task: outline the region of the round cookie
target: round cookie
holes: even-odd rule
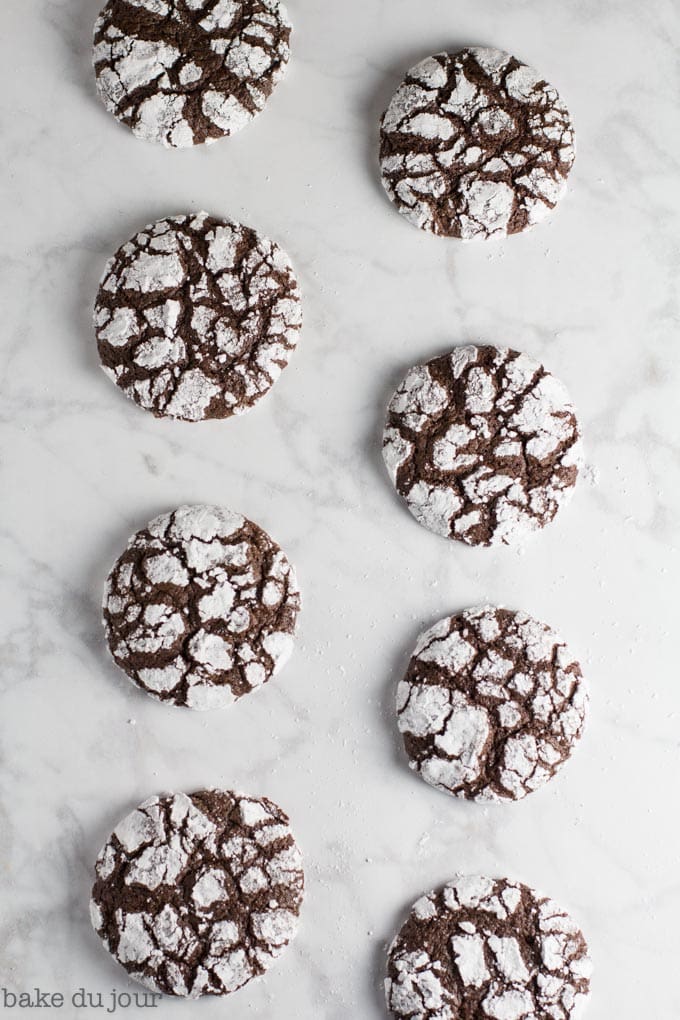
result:
[[[589,993],[592,967],[586,942],[574,919],[552,900],[542,896],[525,885],[505,879],[458,876],[441,889],[419,898],[389,949],[385,989],[388,1008],[394,1017],[410,1020],[567,1020],[575,1016]]]
[[[461,798],[478,801],[518,800],[547,783],[566,762],[583,732],[588,702],[581,667],[552,629],[523,613],[485,605],[439,621],[419,638],[406,674],[397,691],[398,724],[411,768],[434,787]]]
[[[148,799],[119,823],[97,857],[90,907],[92,923],[107,950],[133,978],[158,992],[191,998],[232,993],[265,972],[295,936],[304,888],[302,857],[291,832],[287,815],[272,801],[219,790],[206,790],[189,795],[183,793]]]
[[[94,321],[100,359],[106,374],[136,403],[156,416],[190,421],[228,417],[245,412],[270,390],[296,347],[302,319],[299,289],[289,258],[275,243],[240,224],[201,213],[157,220],[123,245],[107,264],[95,304]]]
[[[441,53],[423,60],[410,70],[381,120],[380,164],[384,187],[401,214],[418,227],[437,234],[471,241],[522,232],[547,216],[562,197],[575,156],[573,128],[569,112],[555,90],[530,67],[506,53],[494,48],[470,47],[453,54]]]
[[[107,110],[141,139],[173,147],[189,147],[233,134],[261,112],[275,85],[283,76],[288,61],[291,26],[285,7],[276,0],[108,0],[95,25],[93,58],[97,91]]]
[[[103,617],[107,641],[115,662],[143,691],[162,701],[199,710],[224,707],[265,683],[283,667],[290,656],[301,601],[294,570],[281,549],[264,530],[242,516],[220,507],[186,506],[157,517],[133,536],[109,574],[104,592]]]
[[[549,523],[571,494],[581,465],[580,430],[565,386],[530,356],[504,347],[465,346],[410,369],[390,402],[383,440],[383,454],[390,477],[417,521],[435,533],[474,545],[514,544]]]

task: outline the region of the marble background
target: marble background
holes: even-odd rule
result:
[[[677,45],[680,9],[675,0],[515,0],[347,0],[343,3],[290,0],[295,29],[291,70],[263,115],[237,136],[206,149],[170,152],[139,142],[105,113],[94,94],[89,39],[100,0],[1,0],[0,127],[3,159],[1,288],[0,773],[0,986],[61,991],[133,988],[90,931],[87,903],[93,857],[119,817],[153,792],[223,784],[271,796],[288,811],[306,856],[308,889],[300,938],[268,976],[225,1002],[163,1002],[162,1017],[378,1019],[385,1016],[381,988],[385,946],[415,896],[461,869],[512,875],[550,893],[582,920],[596,963],[589,1020],[670,1020],[680,1015],[680,984],[676,981],[680,884],[676,779],[680,762],[678,655],[678,301],[680,216]],[[241,420],[193,425],[154,420],[120,395],[99,369],[91,327],[91,305],[106,257],[138,228],[159,216],[202,208],[246,220],[280,241],[294,259],[304,290],[306,324],[298,353],[269,399]],[[466,549],[419,528],[391,491],[378,452],[384,405],[406,367],[467,339],[512,344],[540,358],[568,384],[584,425],[590,469],[568,510],[523,552]],[[305,601],[298,652],[281,678],[228,712],[203,715],[157,705],[133,688],[107,658],[98,614],[106,571],[129,534],[154,514],[190,500],[224,503],[259,521],[278,539],[297,564]],[[431,51],[476,42],[502,46],[538,67],[560,90],[574,114],[580,151],[560,213],[529,235],[494,244],[463,246],[418,232],[393,212],[376,174],[376,122],[406,67]],[[393,718],[394,689],[419,630],[441,616],[486,599],[528,610],[560,629],[586,665],[592,693],[590,725],[576,758],[555,783],[518,805],[482,808],[448,799],[410,774],[401,755]]]

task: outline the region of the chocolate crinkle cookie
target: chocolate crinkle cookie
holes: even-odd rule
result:
[[[574,919],[556,903],[520,883],[505,879],[459,876],[439,890],[419,898],[389,949],[386,988],[387,1006],[394,1017],[406,1020],[569,1020],[577,1015],[590,990],[591,963],[586,942]]]
[[[262,528],[240,515],[216,506],[183,506],[173,512],[160,515],[134,535],[112,569],[104,589],[103,616],[106,636],[113,659],[137,686],[158,700],[199,710],[224,707],[265,683],[285,665],[292,651],[300,598],[294,570],[281,549]]]
[[[94,321],[100,359],[106,374],[136,403],[156,416],[191,421],[228,417],[246,412],[268,392],[295,351],[302,319],[299,289],[289,258],[278,245],[245,226],[201,213],[158,220],[124,244],[107,264],[95,304]]]
[[[206,790],[189,795],[182,793],[148,799],[119,823],[97,857],[90,907],[92,923],[107,950],[133,978],[156,991],[171,995],[195,998],[205,995],[227,995],[265,972],[295,936],[304,888],[302,857],[291,832],[287,815],[272,801],[219,790]]]
[[[98,93],[108,111],[132,130],[137,137],[171,147],[189,147],[233,134],[261,112],[275,85],[283,76],[289,57],[291,26],[285,7],[276,0],[109,0],[95,24],[94,63]]]
[[[420,524],[440,535],[483,546],[515,543],[548,524],[573,492],[581,463],[580,429],[565,386],[530,356],[504,347],[464,346],[410,370],[390,402],[383,440],[383,455],[392,481]]]
[[[518,800],[547,783],[567,761],[584,729],[588,700],[580,665],[551,628],[523,613],[487,606],[443,619],[421,635],[397,695],[398,724],[411,768],[433,786],[455,796],[476,801]]]
[[[555,90],[536,71],[509,54],[494,48],[470,47],[453,54],[442,53],[429,57],[411,69],[396,93],[381,121],[380,161],[383,184],[400,213],[417,226],[433,233],[468,240],[519,233],[546,217],[562,197],[575,156],[573,128],[569,112]]]

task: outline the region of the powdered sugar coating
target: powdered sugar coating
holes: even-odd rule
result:
[[[394,1016],[406,1020],[569,1020],[577,1015],[589,992],[592,967],[584,937],[573,919],[553,901],[516,882],[479,877],[458,876],[444,887],[419,898],[390,948],[385,988],[388,1007]]]
[[[285,7],[276,0],[109,0],[98,18],[95,28],[93,57],[98,93],[108,111],[130,128],[137,137],[171,147],[187,147],[233,134],[261,112],[276,83],[282,78],[289,58],[291,26]]]
[[[105,371],[133,401],[156,415],[191,421],[228,417],[246,412],[267,393],[287,364],[297,343],[302,320],[299,288],[288,256],[273,242],[240,224],[201,213],[162,219],[144,229],[119,249],[106,266],[95,305],[94,320],[100,358]]]
[[[151,798],[121,821],[97,857],[91,903],[92,924],[109,952],[137,981],[165,994],[192,997],[229,994],[263,973],[280,954],[296,934],[304,886],[302,859],[284,812],[270,800],[208,789],[191,795],[179,794]]]
[[[408,72],[382,119],[380,157],[383,185],[400,212],[417,226],[437,234],[469,240],[502,236],[523,231],[546,217],[562,197],[575,156],[573,127],[569,113],[556,91],[531,68],[509,54],[493,48],[471,47],[454,54],[439,53],[420,62]]]
[[[103,616],[107,640],[114,660],[139,687],[158,700],[201,710],[224,707],[268,681],[285,665],[292,651],[300,598],[295,572],[282,551],[265,531],[240,515],[216,506],[184,506],[158,517],[133,536],[108,577],[104,593]]]
[[[532,357],[506,347],[464,346],[410,370],[390,402],[383,440],[383,454],[390,477],[418,522],[438,534],[474,545],[514,544],[549,523],[571,495],[582,460],[580,430],[566,387]]]
[[[406,674],[397,689],[398,722],[411,768],[432,785],[455,796],[478,801],[518,800],[547,783],[569,758],[583,731],[589,701],[580,666],[556,632],[528,615],[486,605],[440,621],[420,636]]]

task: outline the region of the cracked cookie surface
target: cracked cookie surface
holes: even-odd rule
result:
[[[205,790],[190,795],[178,794],[150,798],[119,823],[97,858],[90,907],[92,923],[109,953],[138,981],[164,994],[194,998],[231,993],[266,971],[295,936],[304,888],[303,859],[291,832],[287,815],[272,801],[220,790]]]
[[[199,710],[225,707],[268,681],[285,665],[292,651],[300,600],[295,572],[283,552],[264,530],[244,517],[220,507],[183,505],[174,512],[160,515],[134,535],[108,575],[103,602],[103,622],[112,657],[138,687],[158,700]]]
[[[435,533],[474,545],[514,544],[549,523],[573,492],[582,458],[579,425],[565,386],[536,361],[525,354],[498,346],[463,346],[410,370],[390,402],[383,439],[383,455],[390,477],[418,522]]]
[[[580,665],[551,628],[525,614],[486,605],[440,621],[420,636],[406,674],[397,689],[398,724],[411,768],[435,788],[462,798],[479,801],[518,800],[547,783],[566,762],[583,732],[588,701]]]
[[[105,372],[127,396],[154,415],[193,422],[242,414],[256,404],[271,388],[295,350],[302,320],[299,289],[289,258],[275,243],[240,224],[201,213],[158,220],[124,244],[107,264],[95,304],[94,319],[99,355]]]
[[[538,894],[525,885],[505,879],[458,876],[441,889],[423,896],[417,901],[389,949],[385,988],[388,1007],[395,1017],[410,1020],[571,1020],[589,993],[592,967],[585,939],[574,920],[552,900]]]
[[[140,138],[170,147],[189,147],[233,134],[261,112],[275,85],[282,78],[289,58],[291,27],[286,8],[275,0],[109,0],[96,22],[93,59],[98,93],[108,111]]]
[[[401,214],[418,227],[436,234],[465,240],[484,239],[522,232],[547,216],[562,197],[575,156],[573,126],[567,109],[555,90],[532,69],[509,54],[493,48],[471,47],[454,54],[442,53],[429,57],[410,69],[381,120],[380,162],[383,186]]]

